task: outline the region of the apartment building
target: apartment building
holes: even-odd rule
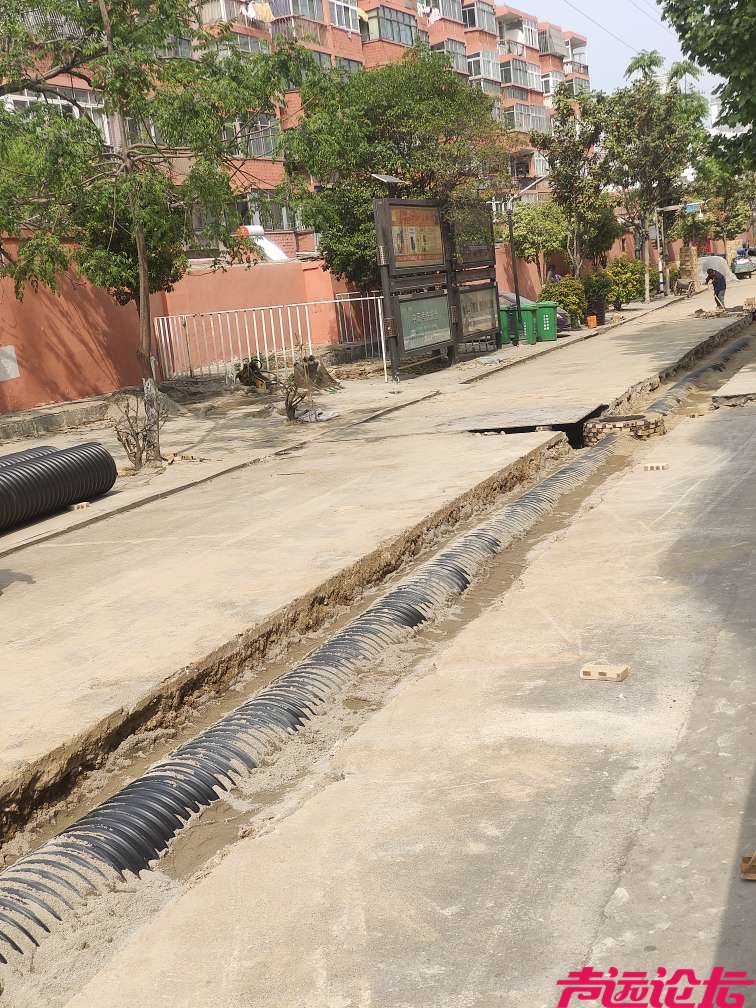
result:
[[[548,192],[548,163],[529,141],[530,131],[549,132],[552,95],[563,82],[575,96],[590,86],[586,38],[538,19],[536,15],[486,0],[360,0],[359,6],[354,0],[269,0],[257,3],[244,0],[206,0],[201,9],[205,25],[227,23],[232,26],[232,44],[251,56],[269,50],[278,36],[299,40],[323,67],[337,66],[351,73],[400,60],[408,48],[420,40],[449,56],[454,70],[494,99],[494,116],[521,139],[512,161],[512,173],[524,190],[523,199],[536,200]],[[292,210],[266,197],[283,180],[283,167],[274,157],[279,131],[295,121],[301,107],[297,93],[290,92],[282,118],[261,117],[245,149],[239,151],[240,170],[249,181],[249,190],[239,201],[246,224],[261,224],[290,255],[315,249],[315,235],[300,227]],[[96,92],[72,87],[70,96],[76,101],[65,110],[74,115],[87,114],[97,123],[108,141],[115,139],[114,124],[108,121]],[[165,57],[192,57],[190,41],[177,38]],[[10,106],[20,108],[40,97],[22,93],[5,99]]]

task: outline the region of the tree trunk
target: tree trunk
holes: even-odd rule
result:
[[[650,279],[649,275],[650,263],[650,257],[649,238],[647,234],[644,239],[644,248],[643,259],[645,268],[644,281],[644,298],[646,304],[650,303]]]
[[[162,458],[160,445],[159,402],[159,394],[156,385],[152,359],[151,316],[149,296],[149,280],[147,252],[143,226],[136,220],[134,232],[138,263],[139,289],[138,312],[139,316],[139,342],[138,355],[143,371],[143,385],[146,425],[145,456],[147,462],[159,462]]]

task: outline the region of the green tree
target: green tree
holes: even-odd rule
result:
[[[599,94],[585,93],[574,99],[562,86],[555,95],[551,134],[532,133],[531,138],[532,143],[547,156],[550,167],[550,181],[554,200],[564,214],[567,224],[566,250],[573,276],[578,275],[586,255],[594,255],[596,245],[590,246],[596,235],[597,208],[603,204],[603,184],[600,171],[601,157],[597,144],[602,134],[604,97]],[[605,217],[600,223],[603,228],[606,222]],[[614,237],[607,247],[611,247]]]
[[[192,217],[201,214],[207,241],[222,245],[229,257],[252,255],[250,247],[231,236],[238,223],[234,205],[239,191],[254,182],[242,172],[239,158],[255,132],[261,115],[273,115],[291,77],[305,64],[293,49],[249,58],[231,45],[229,27],[215,35],[202,29],[199,4],[191,0],[36,0],[32,8],[23,0],[4,0],[0,12],[0,97],[25,92],[38,98],[24,111],[9,111],[0,103],[0,234],[6,242],[1,273],[13,277],[20,298],[27,284],[56,287],[56,276],[72,265],[121,303],[135,301],[141,322],[137,355],[143,368],[146,411],[149,417],[147,459],[159,459],[157,395],[151,361],[150,291],[169,290],[186,268],[184,246],[192,231]],[[100,95],[113,132],[108,138],[84,98],[91,87]]]
[[[628,85],[614,92],[606,102],[602,146],[603,158],[602,167],[606,181],[618,189],[627,222],[642,235],[646,268],[649,264],[648,234],[657,208],[679,202],[684,188],[683,172],[696,162],[705,146],[707,137],[703,123],[708,109],[701,94],[681,90],[680,80],[695,73],[697,69],[688,63],[675,64],[664,83],[659,78],[660,57],[655,53],[645,53],[635,58],[628,68],[627,76],[633,78]],[[651,295],[647,285],[646,300]]]
[[[545,256],[564,250],[567,237],[567,221],[565,215],[557,203],[552,198],[533,203],[516,202],[513,221],[516,255],[528,263],[536,263],[539,278],[543,283],[545,272]]]
[[[492,101],[454,72],[447,56],[420,47],[409,50],[401,62],[351,75],[336,70],[305,80],[302,89],[303,117],[299,124],[283,136],[283,148],[289,188],[287,198],[300,208],[305,220],[321,233],[320,251],[329,269],[367,289],[378,281],[372,199],[386,196],[386,187],[372,177],[375,173],[397,177],[407,183],[401,190],[402,196],[449,201],[460,204],[505,193],[511,188],[510,147],[506,133],[492,118]],[[311,177],[318,183],[312,192]]]
[[[688,0],[662,0],[663,15],[676,30],[684,52],[698,64],[724,79],[725,83],[718,89],[722,113],[719,121],[725,125],[751,127],[750,131],[739,137],[724,141],[724,146],[732,154],[733,163],[745,164],[750,167],[756,166],[756,100],[756,7],[751,0],[703,0],[693,3]]]

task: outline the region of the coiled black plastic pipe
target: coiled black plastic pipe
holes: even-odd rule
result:
[[[109,452],[100,443],[92,442],[46,454],[38,454],[23,461],[0,468],[0,531],[62,509],[72,504],[92,499],[109,491],[115,483],[117,476],[116,464]]]

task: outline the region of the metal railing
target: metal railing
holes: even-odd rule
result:
[[[276,18],[273,24],[273,34],[282,36],[296,40],[312,41],[320,45],[326,45],[328,40],[327,29],[324,24],[298,15]]]
[[[382,357],[385,377],[387,372],[383,319],[383,305],[381,296],[344,295],[334,299],[296,304],[234,309],[212,312],[161,316],[154,319],[155,342],[163,380],[184,377],[222,377],[231,384],[240,366],[254,357],[265,371],[279,372],[290,370],[303,355],[313,353],[313,334],[317,345],[335,345],[360,351],[362,357]]]

